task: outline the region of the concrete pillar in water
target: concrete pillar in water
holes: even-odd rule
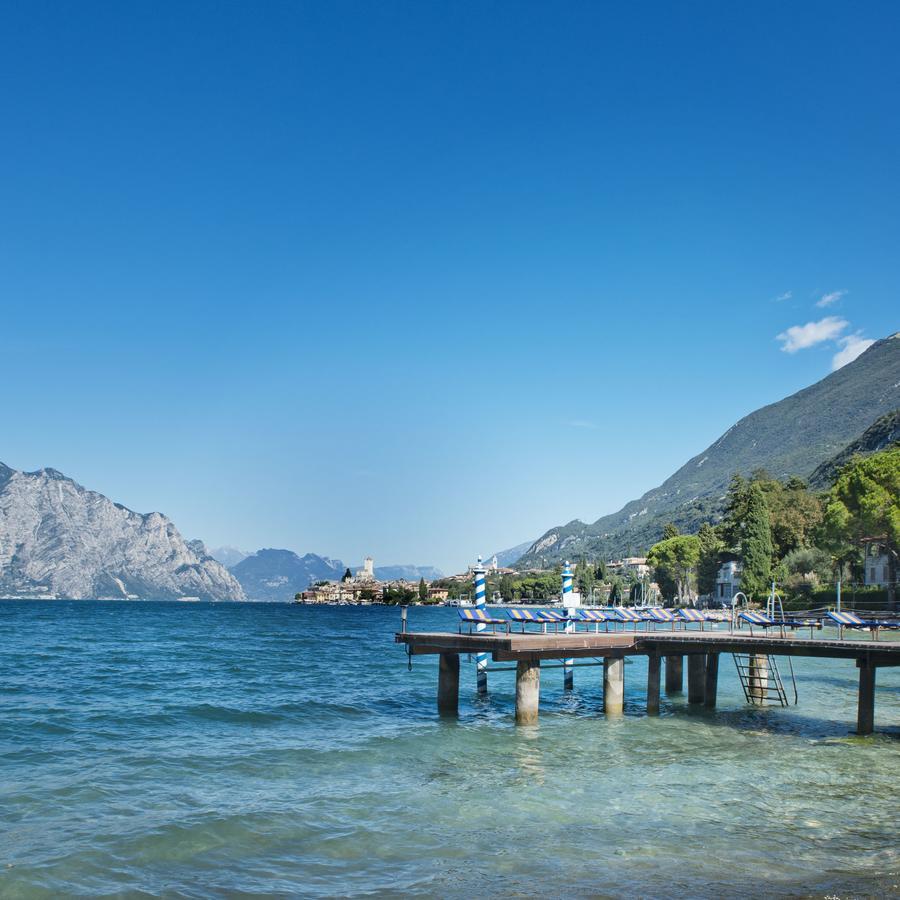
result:
[[[460,667],[459,655],[455,653],[442,653],[439,657],[438,691],[437,702],[439,714],[449,716],[458,716],[459,677]]]
[[[870,664],[865,659],[858,662],[859,668],[859,683],[857,729],[857,734],[864,735],[872,734],[874,728],[874,697],[876,674],[876,667]]]
[[[486,570],[479,555],[476,565],[472,569],[474,584],[475,606],[484,610],[486,605],[486,593],[485,580]],[[477,690],[479,694],[484,695],[488,693],[488,682],[487,675],[488,653],[475,653],[476,667]],[[486,624],[479,622],[476,626],[476,633],[486,630]]]
[[[705,698],[706,658],[706,654],[695,654],[688,655],[688,702],[694,704],[703,703]]]
[[[516,724],[521,725],[535,724],[538,720],[540,685],[540,660],[519,660],[517,664],[516,677]]]
[[[683,692],[683,657],[679,655],[675,656],[670,655],[665,657],[665,689],[667,694]]]
[[[624,702],[624,657],[605,657],[604,662],[604,711],[607,716],[617,716],[623,714]]]
[[[573,575],[568,561],[566,561],[562,574],[562,600],[564,609],[568,612],[570,608],[573,590]],[[574,687],[574,658],[567,658],[563,660],[564,684],[564,690],[572,690]],[[565,626],[566,632],[574,632],[574,622],[567,622]]]
[[[661,657],[657,655],[649,655],[648,661],[647,704],[647,715],[658,715],[660,708],[660,679]]]
[[[749,656],[748,677],[748,691],[751,703],[758,706],[765,706],[768,694],[768,657],[764,654],[753,654]]]
[[[717,699],[717,685],[719,658],[719,653],[708,653],[706,659],[705,707],[709,708],[715,708]]]

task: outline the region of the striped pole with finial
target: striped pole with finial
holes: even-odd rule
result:
[[[486,592],[485,581],[486,571],[482,563],[482,559],[479,555],[476,565],[472,569],[474,579],[475,607],[484,610],[486,606]],[[477,688],[478,694],[487,694],[487,676],[488,654],[484,653],[475,653],[476,663]],[[476,626],[476,632],[485,631],[486,623],[480,622]]]
[[[562,596],[563,606],[565,610],[570,611],[572,598],[573,586],[573,575],[571,571],[569,562],[566,561],[562,573]],[[574,687],[574,658],[568,658],[563,660],[564,670],[564,690],[572,690]],[[574,631],[574,622],[567,621],[564,629],[568,632]]]

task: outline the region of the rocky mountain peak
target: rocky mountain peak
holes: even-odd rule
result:
[[[171,521],[159,512],[140,514],[85,488],[52,467],[25,473],[0,464],[0,596],[87,598],[106,597],[136,597],[150,599],[175,599],[184,595],[214,600],[244,600],[240,584],[226,569],[207,554],[202,542],[186,542]]]

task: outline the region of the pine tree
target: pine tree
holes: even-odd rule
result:
[[[667,540],[680,535],[680,531],[674,523],[669,523],[664,526],[663,533],[663,540]]]
[[[773,548],[768,509],[762,489],[758,484],[751,484],[747,495],[747,510],[741,542],[742,569],[741,574],[741,589],[749,597],[764,595],[768,591],[771,578]]]
[[[423,601],[427,599],[428,593],[428,589],[424,578],[423,576],[420,580],[418,587],[418,595],[420,600]]]
[[[715,590],[721,553],[725,547],[724,543],[714,527],[707,523],[702,523],[697,536],[700,543],[700,555],[697,567],[697,576],[698,594],[703,595],[712,594]]]

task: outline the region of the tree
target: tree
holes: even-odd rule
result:
[[[811,546],[814,534],[822,519],[822,504],[818,497],[809,491],[805,482],[798,478],[792,477],[784,483],[772,480],[759,483],[763,491],[769,512],[773,549],[773,563],[777,562],[793,551]]]
[[[663,540],[667,540],[679,536],[680,532],[679,528],[673,523],[668,523],[664,526],[663,533]]]
[[[699,543],[699,557],[697,565],[697,588],[700,595],[712,594],[715,590],[721,553],[725,550],[725,545],[715,528],[708,523],[702,523],[697,536]]]
[[[864,541],[876,539],[883,546],[888,562],[888,603],[893,608],[896,602],[896,578],[898,549],[900,545],[900,447],[896,446],[867,457],[852,460],[841,469],[827,499],[823,526],[824,536],[832,551],[848,544],[861,548]]]
[[[657,582],[662,589],[664,584],[674,585],[675,593],[679,602],[692,601],[692,582],[694,571],[700,556],[700,542],[698,537],[693,535],[680,535],[662,540],[653,546],[648,554],[648,564],[654,568]]]
[[[740,554],[742,562],[741,579],[741,588],[748,597],[759,596],[767,592],[771,578],[773,549],[768,509],[763,491],[759,484],[750,484],[747,499],[747,508],[740,545]]]
[[[608,601],[610,605],[616,605],[621,604],[624,592],[624,588],[622,580],[617,576],[613,576],[610,583],[610,591]]]
[[[343,576],[341,580],[346,583],[352,580],[353,576],[351,571],[349,567],[347,567]]]
[[[606,581],[607,577],[607,567],[603,561],[599,561],[596,566],[595,573],[596,580],[601,581]]]
[[[575,577],[577,589],[583,597],[589,597],[596,581],[594,567],[583,560],[576,565]]]
[[[428,595],[428,589],[423,576],[420,580],[418,587],[418,592],[419,600],[422,601],[426,600]]]

